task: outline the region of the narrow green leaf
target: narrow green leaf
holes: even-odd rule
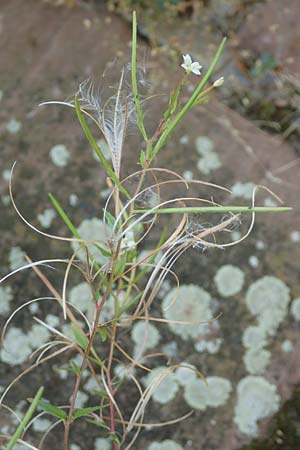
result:
[[[101,391],[95,390],[94,392],[100,397],[104,399],[109,399],[109,397],[107,393],[103,391]]]
[[[102,342],[105,342],[107,339],[107,331],[105,327],[99,327],[97,330],[101,337]]]
[[[145,209],[138,210],[134,210],[133,213],[138,213],[161,214],[184,213],[226,213],[233,212],[237,213],[268,212],[285,212],[290,211],[294,208],[286,207],[262,207],[232,206],[211,206],[209,207],[179,207],[161,208],[153,211]]]
[[[88,340],[87,336],[84,334],[76,327],[72,324],[71,327],[72,332],[78,345],[84,350],[86,349],[89,341]]]
[[[102,152],[92,134],[82,113],[77,95],[74,100],[76,113],[83,130],[87,138],[93,149],[101,161],[108,175],[112,180],[118,187],[121,192],[125,194],[128,199],[130,199],[130,196],[126,189],[123,187],[120,181],[110,165],[104,156]]]
[[[126,266],[127,258],[127,252],[124,252],[119,258],[116,263],[114,268],[114,272],[115,276],[118,276],[122,274]]]
[[[125,312],[134,304],[140,299],[143,293],[143,292],[138,293],[135,297],[131,299],[125,304],[120,308],[119,315],[121,315]]]
[[[121,442],[119,438],[114,434],[112,434],[110,435],[112,442],[119,444],[118,445],[122,444],[121,443]]]
[[[146,153],[147,153],[149,159],[151,159],[153,156],[153,145],[151,141],[149,141],[147,145],[147,149]]]
[[[63,220],[66,225],[69,229],[73,235],[75,237],[79,239],[80,239],[80,236],[76,229],[76,228],[71,221],[68,216],[63,209],[58,201],[53,195],[54,194],[49,193],[48,195],[50,200],[58,213]]]
[[[114,216],[108,211],[104,209],[102,209],[102,210],[104,214],[104,221],[108,221],[106,222],[113,227],[115,223],[115,219],[116,220]]]
[[[75,409],[72,416],[74,420],[75,419],[80,418],[80,417],[85,416],[102,408],[101,406],[97,406],[93,407],[88,407],[77,409]]]
[[[102,429],[102,428],[108,431],[110,430],[110,427],[103,423],[104,422],[99,422],[99,420],[97,420],[87,419],[86,422],[92,424],[93,424]]]
[[[65,411],[58,407],[52,404],[46,400],[39,400],[38,405],[42,410],[51,415],[60,419],[66,420],[67,418],[67,414]]]
[[[140,163],[142,167],[143,169],[144,167],[144,166],[146,159],[146,155],[144,150],[141,150],[140,157]]]
[[[14,434],[7,445],[6,450],[12,450],[16,444],[18,440],[22,435],[25,429],[32,417],[38,405],[44,390],[44,387],[40,387],[37,392],[30,405],[23,419],[17,428]]]
[[[185,75],[180,82],[176,88],[171,94],[169,99],[169,103],[167,111],[165,112],[163,116],[166,122],[175,112],[177,112],[179,107],[179,103],[178,100],[184,85],[187,79],[187,74],[185,74]]]
[[[75,238],[80,239],[81,239],[81,237],[73,223],[71,221],[67,214],[66,214],[58,200],[55,198],[53,194],[49,193],[48,195],[50,200],[58,213],[64,222]],[[103,275],[101,271],[99,271],[100,267],[98,264],[90,254],[90,258],[93,262],[94,266],[98,272],[99,276],[101,277],[104,284],[105,285],[107,285],[107,281],[105,275]],[[107,257],[112,256],[108,252],[97,244],[93,244],[103,255]],[[80,243],[78,244],[84,247],[84,243]]]
[[[77,363],[73,360],[70,361],[71,367],[70,369],[69,367],[69,371],[71,371],[77,375],[80,373],[80,368]]]

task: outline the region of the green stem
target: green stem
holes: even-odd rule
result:
[[[40,387],[37,392],[22,421],[19,425],[13,436],[9,442],[6,448],[6,450],[12,450],[20,437],[23,433],[33,414],[36,409],[41,398],[44,390],[44,387]]]
[[[131,69],[132,77],[132,88],[137,115],[138,121],[138,125],[142,135],[145,141],[149,141],[147,135],[144,125],[143,114],[140,100],[138,92],[136,70],[136,66],[137,34],[137,24],[136,13],[134,10],[133,14],[132,29],[132,60],[131,65],[132,65]]]

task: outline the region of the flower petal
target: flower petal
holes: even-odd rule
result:
[[[192,72],[197,75],[201,75],[200,69],[203,67],[197,62],[193,62],[190,67],[191,72]]]
[[[186,66],[190,66],[192,64],[192,60],[190,55],[188,54],[184,55],[183,54],[184,63]]]

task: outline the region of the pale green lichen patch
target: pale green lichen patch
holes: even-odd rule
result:
[[[36,418],[33,423],[32,426],[33,430],[37,432],[45,432],[52,424],[53,423],[49,420],[45,418]]]
[[[250,374],[257,375],[262,375],[265,371],[271,359],[271,354],[269,351],[262,348],[252,348],[247,350],[243,358],[245,366],[247,370]]]
[[[276,386],[270,383],[262,377],[256,376],[247,376],[239,382],[237,389],[237,403],[235,409],[234,421],[242,433],[252,436],[256,436],[258,433],[258,421],[272,415],[279,410],[280,398],[277,392]]]
[[[255,255],[251,255],[248,259],[249,265],[253,268],[257,268],[259,265],[259,260],[257,256]]]
[[[207,332],[207,324],[213,317],[210,307],[210,303],[211,297],[209,293],[200,287],[195,285],[182,285],[177,289],[172,289],[162,302],[163,314],[164,318],[170,321],[168,324],[171,330],[176,334],[186,340],[200,336]],[[172,323],[172,321],[182,322],[188,322],[188,324]]]
[[[6,169],[2,171],[2,177],[5,181],[9,181],[10,179],[11,171],[8,169]]]
[[[222,344],[223,340],[222,338],[217,338],[213,340],[206,340],[200,339],[199,341],[195,343],[194,347],[196,351],[200,353],[207,352],[210,354],[215,354],[219,351]]]
[[[131,332],[131,336],[135,346],[134,354],[142,353],[146,350],[150,349],[154,347],[158,344],[160,340],[160,336],[157,328],[148,321],[139,321],[134,324]]]
[[[126,366],[126,365],[119,363],[121,364],[117,364],[114,368],[114,374],[117,378],[121,379],[125,378],[126,379],[131,379],[135,374],[135,368],[130,365]]]
[[[296,298],[298,299],[293,300],[291,307],[291,313],[295,320],[300,321],[300,298]]]
[[[183,447],[174,441],[169,439],[159,442],[156,442],[156,441],[150,444],[150,445],[148,448],[148,450],[184,450]]]
[[[70,291],[69,298],[71,303],[75,305],[81,311],[88,314],[93,314],[93,310],[94,310],[93,306],[92,295],[91,290],[87,282],[83,282],[73,287]]]
[[[49,340],[50,334],[49,330],[44,326],[40,324],[34,324],[31,329],[28,333],[27,336],[30,342],[32,349],[36,348],[45,343]]]
[[[9,121],[6,125],[6,130],[11,134],[16,134],[20,131],[22,127],[22,123],[18,121],[14,118],[13,118],[9,120]]]
[[[75,404],[75,408],[83,408],[85,405],[87,401],[89,396],[86,393],[79,390],[77,394]],[[70,402],[72,399],[72,395],[70,398]]]
[[[56,213],[54,209],[50,208],[46,208],[41,214],[38,214],[37,218],[41,226],[46,229],[50,227],[54,218],[56,217]]]
[[[293,351],[293,345],[292,341],[291,341],[287,339],[283,341],[281,345],[281,349],[284,353],[288,353]]]
[[[263,328],[259,326],[248,326],[250,327],[246,328],[243,334],[242,338],[242,342],[245,347],[249,349],[253,348],[256,349],[262,348],[266,346],[267,344],[266,334],[266,330]]]
[[[81,447],[75,443],[71,443],[70,446],[70,450],[81,450]]]
[[[9,313],[10,311],[10,302],[12,301],[13,297],[12,288],[9,286],[0,286],[0,313],[1,315],[5,315]]]
[[[220,267],[217,272],[214,278],[218,292],[224,297],[228,297],[236,294],[240,292],[243,286],[244,282],[244,274],[238,267],[231,265],[225,265]]]
[[[25,265],[27,262],[25,258],[25,252],[18,246],[13,246],[15,247],[11,247],[8,258],[9,260],[9,266],[12,271]]]
[[[184,362],[182,362],[180,367],[176,370],[175,374],[178,382],[181,386],[185,386],[197,378],[197,375],[196,368],[194,365]]]
[[[77,229],[79,236],[83,239],[97,241],[99,246],[104,248],[108,250],[105,245],[105,243],[111,235],[111,230],[102,220],[95,218],[83,220]],[[88,242],[85,244],[89,252],[98,264],[104,264],[107,260],[107,259],[96,246],[97,242],[94,244]],[[83,261],[86,261],[86,251],[82,248],[80,248],[76,255],[78,257]],[[72,242],[71,247],[72,245],[73,250],[77,250],[81,243],[76,242]]]
[[[74,207],[78,205],[79,198],[78,197],[76,194],[70,194],[69,197],[69,202],[70,206]]]
[[[4,206],[8,206],[10,204],[11,200],[9,195],[2,195],[1,197],[1,201]]]
[[[176,341],[172,341],[167,343],[162,346],[162,351],[168,356],[173,358],[177,358],[178,354],[178,348],[177,343]]]
[[[221,406],[225,404],[229,398],[232,388],[230,381],[221,377],[213,376],[206,378],[206,382],[200,379],[193,380],[185,386],[184,397],[189,406],[198,410],[204,410],[209,407],[215,408]]]
[[[189,181],[193,179],[193,172],[189,170],[187,170],[183,172],[183,177],[188,181]]]
[[[214,151],[215,146],[214,143],[209,137],[205,136],[198,136],[195,143],[196,147],[196,150],[199,155],[202,156],[206,153],[210,153]]]
[[[249,288],[246,295],[246,303],[249,310],[253,315],[257,317],[258,321],[260,327],[265,330],[267,334],[274,335],[278,327],[286,317],[287,313],[287,309],[290,298],[289,294],[290,290],[284,282],[279,279],[272,276],[265,276],[253,283]]]
[[[273,198],[269,197],[265,198],[264,202],[264,206],[269,207],[274,207],[278,206],[278,204]]]
[[[110,450],[112,449],[112,445],[110,440],[105,438],[98,438],[95,440],[94,449],[95,450]]]
[[[196,150],[200,157],[198,161],[197,166],[200,171],[206,175],[209,175],[212,171],[217,169],[221,167],[221,162],[218,155],[214,150],[214,145],[213,141],[209,138],[205,136],[199,136],[196,140]]]
[[[298,230],[294,230],[290,232],[290,240],[295,243],[300,242],[300,232]]]
[[[54,165],[58,167],[65,167],[68,163],[70,159],[70,154],[65,145],[59,144],[57,144],[51,148],[49,155],[50,155],[50,158]]]
[[[89,321],[92,321],[93,317],[94,317],[95,307],[94,301],[92,297],[92,293],[88,283],[82,282],[71,289],[69,294],[69,298],[70,302],[76,306],[79,310],[85,314]],[[109,297],[105,303],[102,309],[99,323],[102,323],[112,319],[114,312],[114,305],[113,298]]]
[[[19,328],[11,327],[7,332],[5,336],[2,349],[0,351],[0,358],[3,362],[11,365],[15,365],[23,363],[27,359],[31,352],[30,342],[27,336]]]
[[[232,195],[234,197],[238,197],[243,198],[248,200],[252,199],[253,192],[256,186],[254,183],[250,182],[245,183],[237,182],[231,187]]]
[[[175,398],[179,388],[179,385],[177,380],[176,375],[169,370],[164,367],[159,367],[152,370],[149,374],[145,376],[142,380],[146,387],[153,386],[152,397],[155,401],[161,404],[166,404]]]
[[[138,261],[143,270],[144,270],[148,273],[152,271],[155,266],[156,263],[160,260],[163,255],[162,252],[154,253],[153,255],[153,249],[145,249],[138,253]]]

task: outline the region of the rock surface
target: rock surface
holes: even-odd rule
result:
[[[296,315],[289,314],[291,301],[276,334],[263,341],[272,357],[262,376],[250,376],[242,362],[246,349],[241,340],[246,327],[258,325],[247,309],[246,296],[249,286],[264,276],[279,278],[289,287],[291,299],[300,298],[299,277],[300,238],[299,230],[300,167],[296,128],[287,140],[280,132],[271,132],[258,121],[250,120],[239,105],[234,111],[232,98],[238,94],[251,96],[252,89],[263,95],[266,83],[288,76],[297,80],[300,76],[298,26],[300,13],[297,0],[287,0],[281,13],[281,0],[269,2],[253,2],[247,7],[241,2],[218,0],[203,9],[195,7],[192,17],[183,17],[162,25],[158,20],[155,26],[161,30],[158,39],[162,46],[151,50],[147,63],[153,92],[165,93],[181,76],[181,53],[188,52],[206,68],[224,32],[229,32],[230,38],[216,77],[224,75],[229,81],[212,97],[211,101],[190,114],[178,128],[159,159],[159,163],[180,173],[189,170],[197,178],[230,187],[237,183],[253,183],[265,186],[281,197],[284,202],[295,209],[289,214],[259,216],[255,227],[249,239],[227,251],[211,250],[203,254],[194,250],[175,267],[183,284],[197,284],[210,293],[216,317],[221,313],[217,329],[210,330],[213,338],[222,339],[222,344],[217,354],[195,352],[193,343],[173,335],[167,327],[160,327],[165,342],[177,342],[176,362],[184,361],[193,365],[207,377],[222,377],[230,380],[232,388],[226,405],[196,412],[187,420],[175,426],[142,432],[135,448],[145,448],[153,441],[162,441],[170,437],[187,449],[235,450],[250,442],[252,437],[238,427],[236,402],[242,408],[244,404],[238,397],[238,384],[244,379],[265,377],[260,386],[269,386],[281,405],[290,398],[296,385],[300,384],[299,322]],[[70,256],[68,245],[39,236],[21,222],[8,199],[8,178],[13,162],[17,161],[13,179],[13,189],[16,203],[28,221],[39,228],[38,215],[52,206],[47,196],[51,191],[66,208],[77,227],[83,220],[99,216],[99,193],[106,188],[104,171],[96,163],[71,109],[51,105],[38,108],[38,103],[54,99],[63,100],[77,92],[79,82],[93,75],[101,76],[105,69],[110,85],[118,80],[119,68],[130,60],[131,29],[124,20],[108,12],[103,5],[67,8],[57,7],[33,0],[11,0],[0,5],[0,58],[3,66],[0,75],[1,107],[0,111],[1,159],[0,200],[2,255],[0,267],[3,274],[9,271],[9,255],[11,247],[18,246],[34,259]],[[49,370],[46,375],[40,371],[28,382],[16,386],[11,395],[13,405],[16,399],[32,396],[34,387],[44,381],[49,397],[61,401],[61,388],[65,391],[66,403],[72,391],[72,381],[63,385],[57,373]],[[227,264],[238,266],[245,275],[243,289],[232,297],[223,296],[213,281],[218,269]],[[11,283],[15,307],[43,293],[48,294],[34,275],[21,273]],[[185,414],[189,409],[180,390],[178,398],[162,407],[153,400],[146,422],[166,421]],[[222,166],[203,174],[197,167],[199,156],[195,142],[201,136],[211,140]],[[244,56],[246,52],[256,58],[263,52],[271,54],[276,62],[276,69],[266,70],[261,78],[251,78]],[[158,117],[165,106],[165,97],[159,97],[148,104],[149,128],[155,129]],[[131,136],[124,155],[124,175],[137,167],[133,150],[139,141]],[[65,146],[69,152],[67,165],[55,166],[51,160],[50,150],[57,145]],[[2,364],[0,370],[1,385],[7,385],[21,368]],[[27,311],[19,315],[14,325],[27,332],[33,328],[31,314]],[[81,445],[92,447],[98,430],[88,431],[83,427]],[[52,234],[67,235],[67,231],[57,216],[48,227]],[[280,109],[283,98],[266,88],[267,100]],[[277,201],[270,192],[261,190],[256,200],[262,204]],[[251,423],[259,435],[266,433],[269,417],[260,422]],[[61,313],[50,302],[48,308],[39,310],[39,317]],[[249,204],[249,199],[229,198],[224,201]],[[45,448],[58,448],[54,438],[50,436]],[[139,47],[140,61],[148,50],[142,41]],[[70,195],[79,197],[75,207],[69,203]],[[247,262],[253,255],[258,259],[255,268]],[[288,352],[282,350],[283,342],[292,342]],[[295,100],[299,98],[298,88],[293,80]],[[3,422],[11,425],[6,411],[3,415]],[[244,230],[249,220],[245,216],[240,231]],[[264,408],[253,400],[251,407]],[[296,108],[292,121],[298,120]],[[129,399],[129,407],[133,407],[133,399]],[[296,450],[286,445],[285,450]],[[151,37],[151,28],[146,33]]]

